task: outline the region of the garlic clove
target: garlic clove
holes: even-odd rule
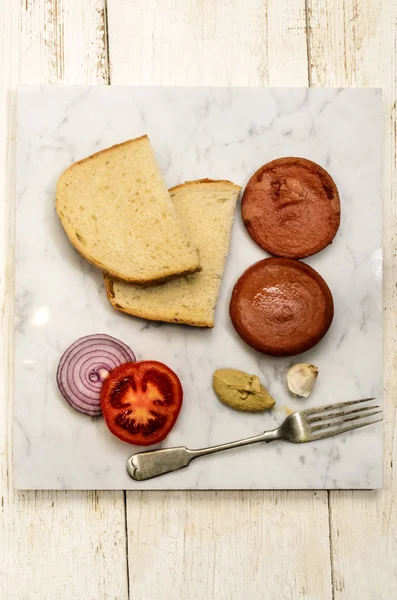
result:
[[[312,364],[303,363],[294,365],[288,370],[287,377],[287,382],[289,390],[293,395],[306,398],[309,396],[316,381],[319,371],[318,367]]]

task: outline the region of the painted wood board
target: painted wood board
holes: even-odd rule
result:
[[[103,3],[95,1],[72,1],[62,5],[56,0],[43,2],[10,2],[3,5],[0,23],[0,68],[2,75],[0,83],[0,108],[3,126],[0,133],[0,204],[1,240],[0,265],[1,319],[0,412],[0,526],[2,542],[0,546],[0,597],[9,600],[52,600],[56,598],[127,600],[129,593],[128,588],[124,494],[120,492],[15,492],[12,486],[13,336],[14,320],[13,300],[14,290],[14,224],[16,83],[71,81],[78,83],[100,83],[104,81],[102,68],[98,68],[104,59],[101,29],[105,25],[98,9]],[[68,56],[61,71],[55,66],[65,60],[65,51]]]
[[[397,456],[396,432],[397,428],[396,395],[396,327],[397,323],[396,260],[396,205],[397,157],[396,116],[397,74],[396,63],[397,15],[395,3],[378,1],[349,3],[324,1],[320,3],[310,2],[308,8],[310,69],[312,84],[319,87],[340,84],[346,86],[382,86],[384,127],[383,168],[384,181],[383,194],[384,304],[384,489],[376,493],[330,492],[331,553],[333,568],[333,586],[335,600],[349,600],[356,597],[379,600],[395,597],[397,593],[397,521],[396,498],[397,485],[395,471]]]

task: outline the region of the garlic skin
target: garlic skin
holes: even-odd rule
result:
[[[287,382],[289,390],[294,396],[297,396],[307,398],[310,394],[317,379],[319,371],[318,367],[312,364],[304,363],[294,365],[288,370],[287,377]]]

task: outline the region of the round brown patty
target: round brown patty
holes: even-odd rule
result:
[[[325,281],[314,269],[302,262],[286,258],[269,258],[260,261],[251,266],[240,276],[233,289],[230,305],[230,317],[237,332],[244,341],[257,350],[267,354],[278,356],[290,356],[304,352],[316,345],[325,335],[331,324],[334,313],[334,308],[332,294]]]
[[[295,258],[301,258],[315,254],[330,244],[335,236],[340,224],[340,201],[338,191],[332,178],[323,168],[311,161],[301,158],[280,158],[264,165],[251,177],[246,187],[242,201],[242,212],[243,220],[252,239],[265,250],[274,255]]]

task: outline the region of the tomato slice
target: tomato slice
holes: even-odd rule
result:
[[[128,443],[141,446],[146,446],[158,443],[166,437],[174,425],[181,408],[183,396],[182,386],[178,377],[171,369],[161,362],[154,361],[127,362],[113,369],[104,381],[101,391],[101,406],[106,424],[111,432],[120,439]]]

